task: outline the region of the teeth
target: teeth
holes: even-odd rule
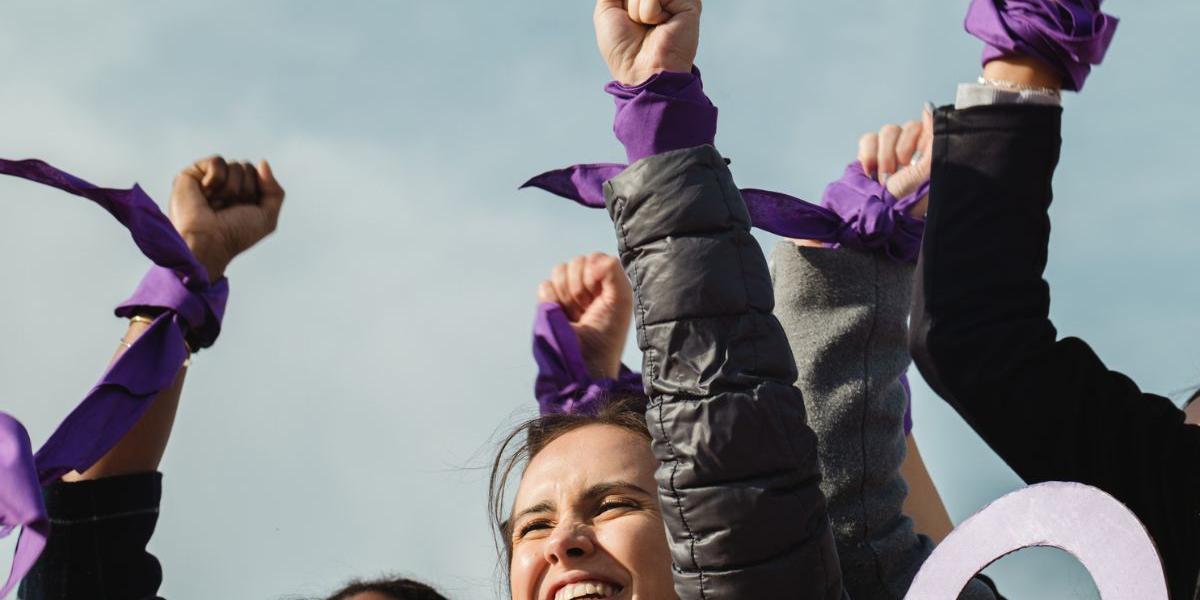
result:
[[[555,600],[577,600],[583,598],[610,598],[615,592],[615,587],[606,583],[595,581],[587,581],[567,585],[560,589],[555,596]]]

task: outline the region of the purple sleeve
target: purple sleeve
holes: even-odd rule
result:
[[[616,108],[613,131],[625,147],[630,163],[661,153],[703,145],[714,145],[717,126],[717,109],[705,94],[699,70],[694,68],[691,73],[661,72],[640,85],[631,87],[612,82],[604,88],[615,98]]]

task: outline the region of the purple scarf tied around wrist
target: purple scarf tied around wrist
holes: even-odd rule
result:
[[[1021,54],[1032,56],[1054,67],[1062,76],[1064,89],[1078,91],[1082,89],[1093,65],[1101,64],[1117,28],[1118,19],[1100,11],[1101,0],[973,0],[966,15],[965,30],[987,44],[982,59],[983,64],[1006,55]]]
[[[15,418],[0,411],[0,538],[23,526],[8,581],[0,589],[0,598],[6,596],[34,564],[46,544],[50,527],[39,486],[49,485],[71,471],[85,472],[123,438],[149,407],[154,395],[171,384],[189,354],[184,340],[196,349],[210,346],[218,336],[228,293],[227,279],[210,284],[207,273],[154,201],[138,186],[125,190],[100,188],[37,160],[12,161],[0,159],[0,173],[47,185],[90,200],[104,208],[126,227],[142,253],[155,263],[131,298],[116,308],[116,315],[127,317],[146,310],[160,315],[111,367],[71,413],[61,423],[35,455],[25,428]]]
[[[920,250],[925,221],[908,215],[908,210],[928,194],[929,182],[923,183],[917,191],[897,200],[880,182],[865,174],[861,163],[855,162],[847,166],[841,178],[827,186],[820,207],[784,193],[749,188],[741,190],[753,225],[758,228],[787,238],[816,240],[833,246],[872,251],[880,250],[898,261],[915,262]],[[538,175],[522,186],[539,188],[591,208],[603,208],[605,204],[603,189],[604,183],[620,174],[628,166],[619,164],[582,164]]]
[[[539,369],[534,388],[541,415],[558,414],[596,415],[607,401],[615,397],[629,395],[644,396],[641,375],[622,365],[617,379],[595,379],[588,373],[578,339],[563,309],[556,303],[543,303],[538,306],[533,329],[533,353]]]
[[[753,224],[757,228],[789,238],[815,240],[832,246],[884,252],[897,260],[916,262],[925,223],[908,215],[908,210],[928,193],[928,181],[908,197],[897,199],[875,180],[864,173],[860,164],[854,162],[845,171],[843,177],[826,188],[821,207],[785,194],[757,189],[743,189],[742,193]],[[628,161],[632,163],[655,154],[703,145],[715,145],[718,111],[704,92],[701,74],[697,67],[689,73],[661,72],[639,86],[625,86],[613,81],[604,88],[615,100],[614,133],[625,147]],[[579,165],[540,174],[520,187],[536,187],[591,208],[604,208],[603,184],[627,169],[625,164],[604,163]]]

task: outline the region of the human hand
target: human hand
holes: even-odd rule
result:
[[[927,106],[920,121],[910,121],[902,126],[891,124],[883,126],[878,133],[869,133],[862,136],[859,141],[858,159],[867,175],[878,179],[895,198],[903,198],[915,192],[931,175],[933,132],[933,111]],[[919,218],[924,218],[928,205],[928,197],[922,199],[910,209],[909,215]]]
[[[632,317],[633,296],[631,286],[618,260],[602,253],[593,253],[556,266],[549,279],[540,284],[538,291],[539,301],[556,303],[562,306],[579,340],[584,360],[590,374],[596,378],[615,379],[619,373],[621,358]]]
[[[285,193],[275,178],[269,164],[264,159],[257,167],[245,162],[227,162],[219,155],[200,160],[185,169],[175,178],[169,210],[170,219],[197,259],[207,270],[211,282],[220,279],[231,260],[264,238],[275,230]]]
[[[661,71],[691,72],[698,48],[700,19],[702,6],[701,0],[598,0],[594,15],[594,22],[599,49],[615,80],[624,85],[639,85]]]

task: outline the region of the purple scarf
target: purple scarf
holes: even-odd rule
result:
[[[757,189],[741,189],[753,226],[787,238],[816,240],[833,246],[873,251],[880,250],[898,261],[915,262],[919,252],[925,222],[908,215],[908,210],[929,192],[929,181],[925,182],[917,191],[901,199],[894,198],[877,180],[866,175],[860,163],[854,162],[847,166],[841,178],[827,186],[820,207],[786,194]],[[604,208],[603,184],[619,174],[628,166],[619,164],[582,164],[538,175],[522,186],[539,188],[591,208]]]
[[[1036,58],[1052,66],[1062,75],[1064,88],[1073,91],[1081,91],[1093,65],[1100,65],[1114,36],[1119,20],[1100,11],[1101,0],[972,0],[965,21],[965,30],[987,44],[982,59],[983,64],[1006,55],[1023,54]]]
[[[84,472],[114,447],[139,420],[157,393],[170,385],[189,353],[184,340],[197,349],[212,345],[218,335],[228,293],[227,280],[210,283],[206,272],[158,206],[137,186],[127,190],[100,188],[37,160],[12,161],[0,159],[0,173],[47,185],[90,200],[104,208],[128,229],[138,248],[157,265],[146,276],[132,297],[116,309],[116,315],[128,317],[147,309],[160,314],[151,325],[111,367],[71,413],[64,420],[35,455],[25,428],[13,417],[0,412],[0,538],[23,526],[10,575],[0,591],[0,598],[8,594],[35,563],[46,543],[50,528],[39,486],[54,482],[70,471]]]
[[[573,414],[596,415],[607,401],[615,396],[633,395],[644,396],[641,376],[622,365],[617,379],[593,379],[586,367],[577,336],[562,308],[556,303],[543,303],[538,306],[533,329],[533,353],[539,369],[535,385],[535,395],[538,401],[540,414]]]
[[[741,190],[754,227],[789,238],[816,240],[832,246],[881,251],[898,260],[916,262],[925,223],[908,215],[908,209],[928,193],[928,181],[910,196],[900,199],[893,197],[883,186],[863,172],[861,165],[854,163],[848,167],[841,178],[826,189],[822,205],[817,206],[785,194],[755,189]],[[700,71],[695,69],[690,73],[661,72],[639,86],[629,87],[613,82],[605,86],[616,105],[614,132],[625,148],[630,163],[655,154],[702,145],[715,145],[718,111],[704,93]],[[592,208],[604,208],[603,185],[627,168],[626,164],[602,163],[578,165],[537,175],[520,187],[536,187]]]

